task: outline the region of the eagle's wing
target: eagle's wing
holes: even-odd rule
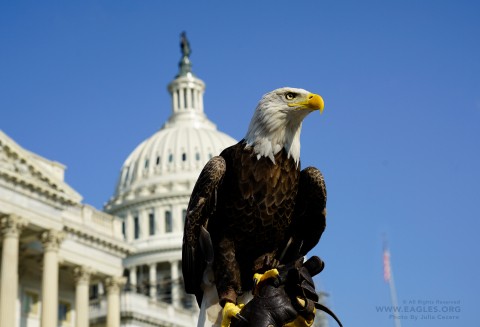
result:
[[[201,302],[202,294],[201,283],[203,275],[207,262],[213,260],[213,251],[210,238],[206,228],[209,218],[215,210],[217,190],[223,179],[226,168],[225,160],[221,156],[216,156],[209,160],[201,172],[192,192],[187,210],[185,222],[182,252],[182,268],[186,293],[195,294],[199,303]]]
[[[299,187],[296,200],[295,209],[290,232],[292,242],[289,247],[289,256],[288,260],[296,259],[297,256],[303,256],[317,244],[326,226],[326,205],[327,195],[325,183],[322,173],[317,168],[311,167],[306,167],[300,174]]]

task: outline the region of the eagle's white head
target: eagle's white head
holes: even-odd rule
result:
[[[258,159],[263,156],[270,158],[274,164],[275,162],[274,155],[284,148],[287,152],[289,157],[291,156],[298,165],[300,154],[300,133],[303,119],[311,112],[316,110],[323,111],[324,105],[324,101],[319,95],[311,93],[303,89],[284,87],[270,92],[264,95],[257,106],[251,121],[245,138],[248,147],[253,147]]]

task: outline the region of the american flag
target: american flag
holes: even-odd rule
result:
[[[384,275],[384,280],[387,282],[389,282],[391,278],[391,274],[390,257],[390,253],[387,247],[385,245],[384,250],[383,257]]]

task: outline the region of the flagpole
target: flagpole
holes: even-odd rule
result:
[[[395,285],[394,283],[393,272],[391,272],[390,280],[389,281],[390,293],[392,305],[394,308],[398,308],[397,296],[396,291]],[[394,311],[394,323],[395,327],[401,327],[401,325],[399,317],[400,314],[397,312],[395,313]]]
[[[394,280],[392,267],[391,266],[390,253],[387,242],[385,236],[384,243],[384,278],[389,284],[391,301],[394,321],[394,327],[401,327],[400,316],[399,312],[395,311],[398,307],[397,295]]]

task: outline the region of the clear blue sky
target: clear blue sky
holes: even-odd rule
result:
[[[480,228],[480,2],[476,1],[211,1],[144,1],[1,1],[0,9],[0,128],[25,148],[68,166],[66,181],[83,195],[85,202],[100,208],[112,194],[122,163],[138,144],[157,130],[170,115],[170,99],[166,86],[176,74],[179,58],[179,33],[186,29],[192,48],[193,71],[207,83],[205,98],[206,113],[223,131],[238,139],[243,137],[255,105],[263,93],[284,86],[301,87],[323,95],[326,105],[323,115],[313,114],[306,118],[302,133],[302,165],[316,165],[325,173],[328,190],[328,228],[314,252],[326,260],[326,268],[316,282],[330,293],[329,304],[344,321],[345,326],[393,326],[393,320],[378,308],[391,305],[388,286],[382,279],[382,233],[388,235],[399,301],[459,301],[458,320],[438,320],[437,312],[421,321],[421,313],[408,313],[402,327],[479,326],[480,248],[477,234]]]

